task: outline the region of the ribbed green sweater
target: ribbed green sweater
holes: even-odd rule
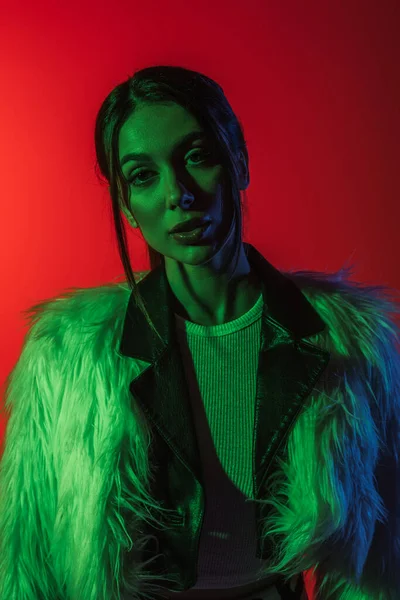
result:
[[[203,326],[184,319],[175,313],[178,341],[180,348],[189,391],[201,458],[205,485],[206,505],[198,558],[198,580],[192,590],[233,588],[256,582],[262,561],[256,558],[256,536],[252,472],[252,454],[257,370],[259,358],[263,297],[261,292],[258,300],[250,310],[239,318],[221,325]],[[182,598],[191,596],[184,592],[173,595]]]

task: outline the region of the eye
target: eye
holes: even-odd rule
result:
[[[149,180],[141,181],[139,178],[145,173],[151,173],[151,171],[147,169],[141,169],[135,173],[133,177],[128,180],[130,184],[131,182],[135,186],[142,186],[147,184]],[[195,164],[203,163],[210,156],[210,152],[203,150],[197,150],[189,156],[191,160],[193,156],[198,155],[203,156],[203,159],[197,160],[196,159]]]

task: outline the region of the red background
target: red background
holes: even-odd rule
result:
[[[248,0],[241,5],[226,0],[189,3],[185,0],[133,2],[33,2],[25,0],[1,9],[0,27],[1,83],[0,108],[2,189],[1,194],[0,279],[4,283],[0,312],[2,338],[0,383],[4,381],[19,356],[25,330],[21,311],[41,300],[61,293],[64,288],[93,286],[105,283],[122,273],[111,217],[111,208],[106,188],[99,185],[94,170],[94,120],[101,103],[111,89],[138,69],[157,64],[173,64],[201,71],[219,82],[245,129],[250,158],[249,216],[245,240],[251,242],[278,268],[337,270],[349,256],[355,263],[354,278],[400,288],[398,263],[400,99],[400,3],[395,0],[378,2],[275,2]],[[143,241],[136,232],[129,233],[132,264],[135,270],[150,268]],[[5,421],[0,421],[0,436],[4,436]]]

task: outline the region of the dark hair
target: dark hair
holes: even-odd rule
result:
[[[208,77],[198,72],[175,66],[154,66],[140,70],[113,89],[103,102],[97,115],[95,125],[95,135],[96,165],[110,188],[113,216],[119,251],[128,283],[137,305],[156,334],[160,337],[149,316],[138,289],[129,259],[126,232],[122,219],[120,201],[130,212],[129,199],[129,187],[120,168],[118,147],[119,133],[122,126],[139,105],[174,101],[189,111],[198,121],[220,151],[221,160],[230,182],[234,207],[233,218],[236,223],[234,251],[232,258],[237,266],[243,231],[242,209],[247,207],[241,200],[239,185],[240,172],[237,157],[241,152],[248,169],[249,159],[242,125],[234,113],[220,85]],[[163,263],[164,256],[147,244],[151,270]]]

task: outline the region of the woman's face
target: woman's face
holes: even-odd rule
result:
[[[119,138],[119,157],[121,168],[129,188],[131,214],[121,207],[130,224],[139,227],[146,242],[159,253],[174,260],[194,265],[202,262],[213,254],[228,233],[233,211],[231,196],[224,195],[226,178],[217,150],[196,119],[180,105],[171,102],[154,105],[141,105],[122,126]],[[200,242],[188,245],[176,240],[169,232],[177,224],[191,217],[209,217],[212,221],[205,238]],[[131,153],[148,155],[143,157],[125,158]],[[182,143],[183,138],[193,133],[193,137]]]

